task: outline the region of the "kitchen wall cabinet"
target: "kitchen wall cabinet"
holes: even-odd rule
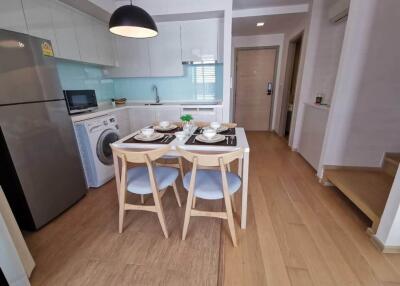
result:
[[[53,22],[56,40],[58,48],[56,56],[60,58],[73,60],[77,61],[81,60],[76,34],[73,21],[73,10],[67,6],[54,0],[51,5],[52,22]]]
[[[77,38],[80,56],[82,61],[90,63],[97,63],[99,59],[97,54],[96,41],[94,34],[93,26],[92,24],[93,18],[89,15],[74,11],[73,15],[73,19]]]
[[[55,56],[58,56],[59,54],[55,31],[52,19],[51,2],[47,0],[22,0],[23,6],[24,11],[27,24],[28,32],[30,35],[49,40],[51,41],[53,49]]]
[[[170,22],[166,23],[158,23],[157,25],[159,33],[157,37],[149,39],[149,45],[150,67],[151,76],[157,77],[170,76],[183,76],[184,73],[183,68],[181,55],[180,30],[180,24],[177,22]]]
[[[150,76],[150,69],[149,44],[147,39],[136,39],[120,37],[116,37],[115,40],[116,52],[115,50],[116,60],[116,64],[117,68],[113,68],[105,70],[105,75],[108,77],[146,77]]]
[[[97,63],[107,66],[115,66],[115,60],[113,48],[113,37],[109,30],[106,24],[93,18],[92,22],[95,40],[96,40],[96,44],[98,59]]]
[[[21,1],[19,0],[0,0],[0,28],[17,32],[27,33],[27,27],[25,19]]]
[[[181,24],[182,57],[183,62],[200,61],[214,61],[218,60],[218,43],[219,23],[219,19],[201,19],[203,20],[186,21]]]

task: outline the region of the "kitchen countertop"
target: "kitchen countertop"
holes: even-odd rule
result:
[[[170,107],[193,108],[209,108],[222,107],[222,103],[220,102],[167,102],[157,105],[151,105],[155,102],[128,102],[125,104],[119,105],[100,103],[97,109],[91,112],[81,113],[82,114],[71,115],[71,121],[76,122],[81,121],[105,115],[114,111],[122,110],[128,108],[142,107],[155,108]]]

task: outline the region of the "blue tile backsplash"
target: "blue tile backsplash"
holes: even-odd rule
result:
[[[119,98],[124,97],[131,101],[154,101],[154,96],[152,89],[153,84],[157,86],[159,95],[161,101],[194,102],[209,101],[222,101],[223,71],[222,64],[200,65],[184,65],[184,76],[178,77],[160,77],[138,78],[120,78],[108,79],[104,77],[101,67],[92,65],[61,60],[58,60],[57,65],[62,87],[64,89],[94,89],[99,102],[109,101],[113,98]]]

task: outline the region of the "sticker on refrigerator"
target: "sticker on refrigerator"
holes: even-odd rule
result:
[[[54,53],[52,47],[50,43],[46,41],[45,41],[41,44],[42,54],[45,56],[49,56],[53,57],[54,55]]]

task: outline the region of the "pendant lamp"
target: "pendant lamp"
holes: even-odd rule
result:
[[[109,28],[110,32],[121,36],[135,38],[148,38],[156,36],[158,33],[157,27],[154,21],[150,15],[143,9],[137,6],[133,5],[131,0],[130,5],[125,5],[118,8],[114,12],[111,16],[109,23]]]

